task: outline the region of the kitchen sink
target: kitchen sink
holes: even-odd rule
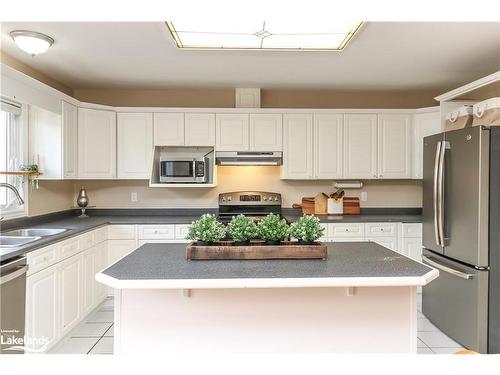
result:
[[[10,248],[19,247],[38,240],[42,237],[38,236],[9,236],[1,235],[0,238],[0,248]]]
[[[66,229],[61,229],[34,228],[30,229],[20,229],[9,231],[2,234],[6,236],[27,237],[41,237],[50,236],[62,233],[68,230]]]

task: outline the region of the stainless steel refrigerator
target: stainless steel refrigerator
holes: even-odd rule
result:
[[[438,278],[423,288],[423,314],[446,334],[465,347],[483,353],[500,353],[500,127],[472,127],[431,136],[424,138],[423,163],[423,262],[438,269],[440,273]]]

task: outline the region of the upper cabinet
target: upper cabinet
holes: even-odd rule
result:
[[[313,179],[313,155],[312,151],[313,129],[313,114],[285,114],[283,117],[283,160],[282,179]]]
[[[184,146],[184,113],[154,113],[154,146]]]
[[[112,179],[116,178],[116,113],[111,111],[99,110],[83,108],[78,108],[78,174],[80,179]]]
[[[65,179],[76,179],[78,176],[78,126],[77,128],[78,120],[78,110],[76,106],[62,100],[62,119],[63,141],[63,174]]]
[[[242,151],[249,150],[249,114],[216,114],[216,151]]]
[[[413,178],[418,179],[423,179],[422,170],[423,146],[423,139],[427,136],[439,133],[442,131],[440,111],[438,106],[436,108],[433,112],[418,113],[414,115],[414,131],[413,154]]]
[[[377,115],[373,114],[346,114],[344,117],[344,178],[350,178],[369,179],[378,178],[377,163]]]
[[[215,114],[211,113],[154,113],[154,146],[215,146]]]
[[[314,127],[313,131],[314,135],[314,178],[319,179],[335,179],[343,177],[343,114],[318,114],[314,116]]]
[[[150,172],[152,164],[153,138],[153,113],[118,113],[117,118],[117,178],[122,179],[148,179],[150,176]]]
[[[249,114],[250,126],[250,140],[249,149],[253,151],[282,151],[282,114]]]
[[[379,114],[378,119],[378,178],[393,179],[408,179],[412,177],[411,153],[412,143],[412,116],[405,114]]]

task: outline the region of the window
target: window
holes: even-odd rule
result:
[[[22,120],[22,106],[18,103],[9,100],[1,97],[0,120],[0,171],[14,171],[19,169],[19,165],[25,162],[25,157],[27,145],[27,141],[25,127]],[[26,214],[26,204],[20,206],[15,196],[14,192],[6,188],[0,188],[0,206],[1,216],[7,218],[22,216]],[[27,178],[20,176],[2,174],[0,177],[0,182],[10,184],[17,188],[22,198],[25,199]]]

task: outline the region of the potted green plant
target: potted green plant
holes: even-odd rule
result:
[[[266,241],[266,244],[271,245],[278,245],[282,241],[286,239],[289,235],[289,227],[285,219],[281,219],[278,215],[271,213],[260,220],[257,225],[259,238]]]
[[[227,227],[227,235],[234,240],[235,244],[240,246],[249,244],[249,241],[257,236],[257,225],[249,218],[241,214],[237,216],[233,216]]]
[[[322,236],[324,232],[324,228],[321,227],[319,219],[315,216],[311,215],[303,215],[298,221],[291,224],[290,227],[290,232],[291,236],[297,239],[300,243],[305,244],[313,244],[316,240]]]
[[[185,239],[193,240],[197,241],[197,245],[203,246],[204,245],[212,245],[214,241],[217,241],[225,237],[226,233],[226,229],[223,224],[217,221],[215,215],[211,214],[203,214],[199,219],[195,221],[189,226],[187,235]]]

